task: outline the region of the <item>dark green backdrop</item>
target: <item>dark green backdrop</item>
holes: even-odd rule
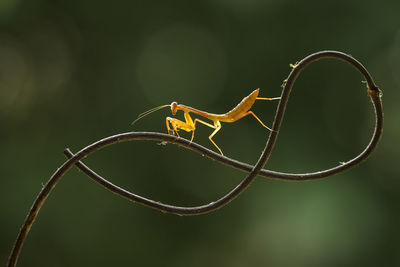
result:
[[[346,1],[212,0],[199,2],[189,1],[60,1],[0,0],[0,264],[5,264],[17,233],[34,198],[48,178],[64,160],[62,152],[67,146],[76,151],[100,138],[126,131],[165,131],[165,117],[170,115],[168,110],[160,111],[130,127],[130,122],[140,113],[152,107],[176,101],[215,113],[226,112],[255,88],[260,88],[263,97],[279,96],[281,84],[290,71],[289,65],[311,53],[327,48],[350,53],[367,67],[384,93],[385,125],[383,139],[370,159],[358,167],[339,175],[318,181],[293,183],[258,178],[241,196],[226,207],[211,214],[193,217],[182,217],[161,213],[126,201],[105,190],[74,169],[63,178],[41,210],[22,251],[18,266],[389,266],[399,266],[400,237],[399,124],[400,1]],[[309,66],[295,85],[277,144],[266,167],[273,170],[296,172],[314,171],[334,166],[353,157],[367,144],[373,129],[373,112],[359,74],[347,64],[329,59]],[[114,146],[93,154],[84,162],[113,182],[137,193],[166,203],[188,206],[205,204],[217,199],[233,188],[246,175],[173,145],[161,146],[148,140]],[[225,124],[214,139],[228,156],[250,163],[255,163],[265,143],[268,132],[249,117],[233,124]],[[267,124],[271,124],[276,103],[259,101],[252,110]],[[213,149],[207,138],[212,130],[199,125],[194,141]]]

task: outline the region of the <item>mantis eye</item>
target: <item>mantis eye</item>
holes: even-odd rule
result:
[[[173,115],[175,115],[177,111],[177,109],[178,103],[176,102],[172,102],[171,105],[171,111]]]

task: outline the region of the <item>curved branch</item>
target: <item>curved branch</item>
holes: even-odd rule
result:
[[[182,215],[195,215],[213,211],[227,204],[235,198],[260,174],[271,178],[297,181],[322,178],[333,175],[355,166],[368,157],[376,146],[382,132],[383,120],[383,114],[380,91],[374,83],[372,78],[363,65],[349,55],[335,51],[321,51],[305,58],[294,66],[286,81],[277,109],[272,127],[274,131],[270,132],[265,148],[256,164],[253,166],[239,162],[216,153],[188,140],[165,134],[140,132],[119,134],[100,140],[73,154],[68,149],[64,152],[69,158],[52,176],[36,198],[20,231],[9,258],[8,267],[15,266],[23,244],[41,207],[54,187],[64,174],[75,164],[91,177],[111,191],[131,200],[162,211]],[[261,170],[267,161],[275,144],[291,90],[297,77],[304,68],[311,63],[322,58],[336,58],[349,63],[359,70],[366,80],[368,92],[375,109],[376,124],[373,136],[367,147],[358,156],[344,164],[330,169],[312,173],[300,174],[292,174]],[[173,143],[203,154],[224,164],[249,172],[248,176],[238,185],[227,194],[216,201],[208,204],[194,207],[181,207],[164,204],[136,195],[114,185],[96,174],[83,164],[80,160],[86,157],[91,153],[109,145],[132,140],[155,140]]]
[[[362,64],[350,56],[340,52],[334,51],[321,51],[305,58],[296,64],[287,79],[282,95],[287,91],[291,89],[297,77],[303,69],[314,61],[324,58],[334,58],[345,61],[353,66],[362,74],[366,81],[367,85],[367,92],[371,99],[375,112],[375,128],[373,134],[369,143],[361,153],[352,159],[343,164],[325,170],[308,173],[294,174],[261,169],[258,175],[278,180],[297,181],[313,180],[322,178],[342,172],[357,165],[367,158],[372,153],[378,142],[382,133],[383,125],[383,112],[381,100],[381,92],[374,83],[372,77]],[[180,143],[177,139],[174,143],[185,147],[226,165],[243,171],[250,172],[255,166],[248,164],[225,157],[196,143],[190,144],[189,140],[182,139]],[[77,166],[91,178],[105,184],[109,183],[108,181],[97,174],[81,162]],[[149,140],[165,141],[167,135],[155,133],[140,133],[146,135]],[[279,104],[276,117],[280,114],[282,119],[288,96],[290,92],[287,92],[287,97],[280,101],[286,101],[284,105]],[[64,152],[68,158],[72,158],[73,153],[67,149]],[[132,136],[132,140],[141,139],[147,139],[140,136],[141,138]],[[110,138],[120,138],[118,135]],[[280,105],[284,108],[279,109]]]

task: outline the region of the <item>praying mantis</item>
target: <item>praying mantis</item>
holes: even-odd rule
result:
[[[256,89],[242,100],[238,105],[228,112],[223,114],[216,114],[203,111],[173,101],[170,105],[163,105],[149,110],[139,115],[138,117],[132,124],[136,123],[140,119],[157,110],[167,107],[171,108],[172,115],[175,115],[181,109],[184,113],[185,121],[170,117],[166,117],[166,125],[168,134],[175,134],[180,137],[178,131],[183,130],[187,132],[192,132],[191,142],[193,141],[196,128],[196,123],[200,123],[213,129],[215,129],[208,138],[211,142],[219,151],[223,156],[223,152],[213,140],[214,135],[221,129],[221,122],[232,123],[246,116],[251,115],[264,127],[270,131],[274,131],[267,126],[250,110],[256,100],[277,100],[281,97],[266,98],[262,97],[258,97],[259,93],[259,89]],[[193,113],[203,117],[213,122],[213,124],[209,123],[197,118],[193,120],[189,113]]]

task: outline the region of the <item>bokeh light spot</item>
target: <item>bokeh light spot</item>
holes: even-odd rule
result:
[[[29,95],[31,90],[31,83],[32,79],[31,70],[23,54],[23,52],[16,43],[12,42],[9,38],[4,37],[0,41],[0,114],[2,117],[7,115],[13,113],[21,107],[26,107],[27,103],[26,101],[30,99]]]
[[[197,28],[184,25],[178,25],[166,28],[156,33],[147,40],[139,57],[136,73],[140,86],[148,100],[154,104],[168,104],[170,101],[184,99],[188,104],[193,103],[201,103],[210,102],[217,97],[224,83],[227,70],[227,66],[225,52],[221,47],[218,41],[207,31]]]
[[[0,20],[6,19],[7,18],[14,13],[20,2],[19,0],[1,0],[0,3]]]

